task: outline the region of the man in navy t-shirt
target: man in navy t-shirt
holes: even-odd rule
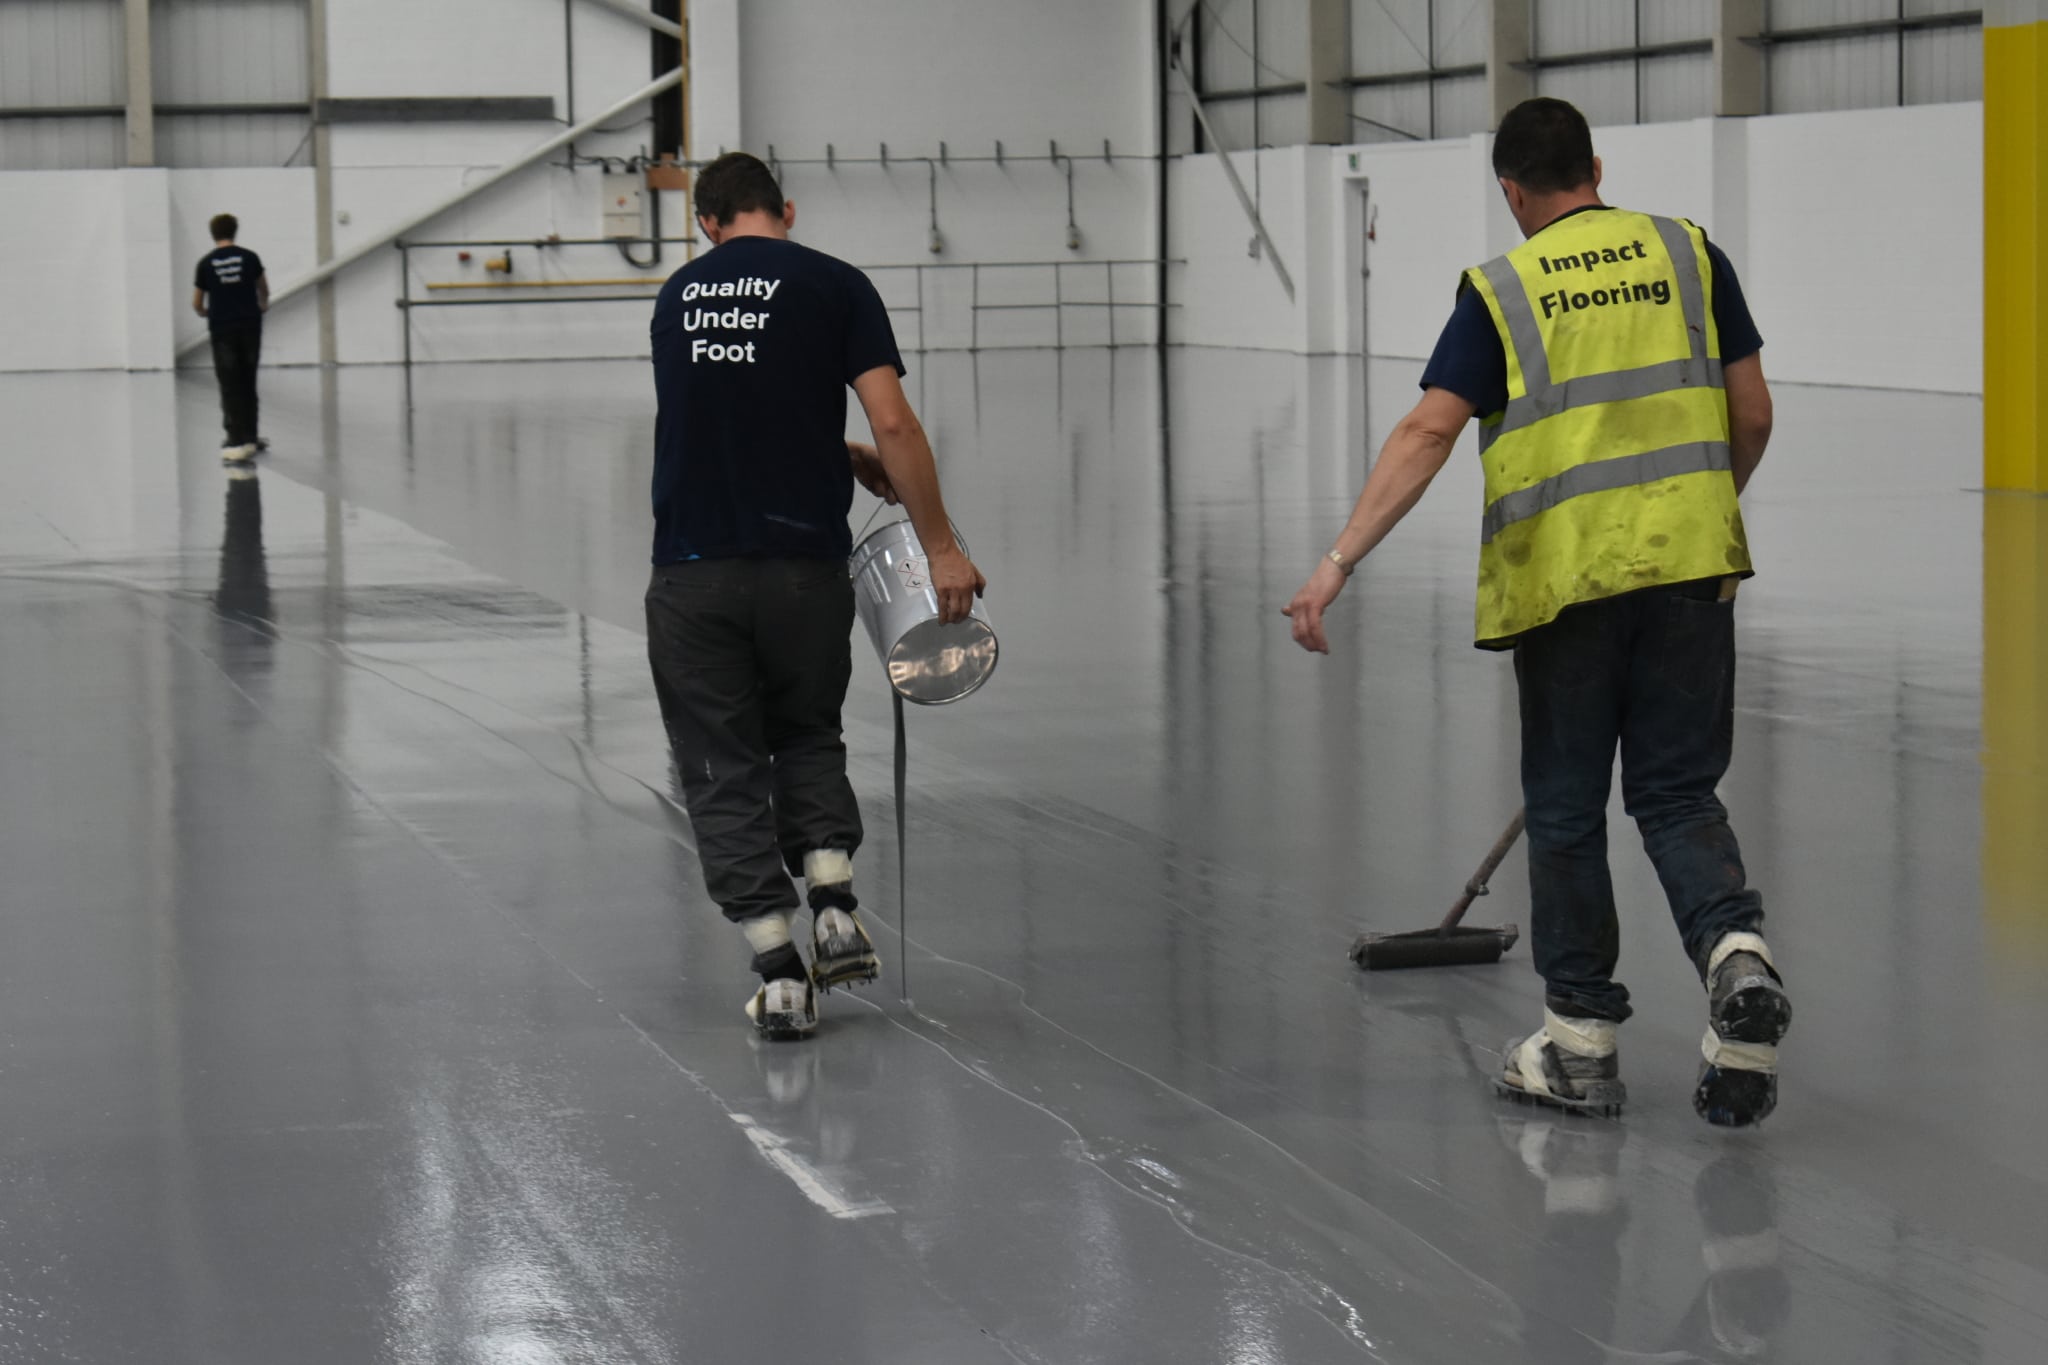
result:
[[[879,966],[851,894],[851,859],[863,839],[860,815],[847,775],[840,714],[851,673],[852,596],[848,518],[856,478],[878,496],[906,507],[927,555],[944,622],[962,621],[986,583],[952,536],[930,448],[899,383],[903,368],[886,310],[870,281],[856,268],[787,239],[796,216],[770,171],[758,158],[733,152],[701,170],[694,188],[699,227],[717,248],[680,269],[661,290],[650,326],[657,397],[653,575],[646,599],[650,664],[710,895],[746,935],[761,982],[746,1011],[767,1037],[804,1037],[816,1027],[816,990],[873,978]],[[790,936],[797,874],[805,877],[813,920],[813,961],[808,971]],[[874,447],[844,439],[849,385],[860,399],[875,436]]]
[[[256,454],[260,445],[256,375],[260,359],[263,315],[269,305],[269,288],[261,259],[253,251],[237,246],[238,220],[231,214],[218,214],[209,223],[215,246],[195,267],[193,309],[208,320],[226,434],[222,458],[231,463],[245,462]]]

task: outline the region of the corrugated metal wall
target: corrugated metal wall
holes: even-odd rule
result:
[[[0,109],[120,106],[126,97],[121,0],[0,0]],[[124,164],[126,131],[120,118],[0,118],[0,169],[106,168]]]
[[[1360,75],[1401,73],[1484,64],[1488,45],[1485,0],[1351,0],[1352,70]],[[1485,128],[1487,104],[1483,77],[1464,76],[1357,89],[1352,100],[1356,138],[1362,142],[1456,136]]]
[[[1843,37],[1771,46],[1768,57],[1770,112],[1786,113],[1970,100],[1981,98],[1981,31],[1968,26],[1909,33]],[[1350,0],[1350,70],[1361,77],[1482,64],[1488,55],[1487,0]],[[1708,116],[1713,108],[1712,54],[1700,52],[1542,69],[1536,78],[1539,92],[1572,100],[1601,125],[1680,120]],[[1307,0],[1187,0],[1200,33],[1204,89],[1236,91],[1302,81]],[[1717,0],[1530,0],[1535,55],[1558,56],[1709,39],[1713,33]],[[1467,76],[1363,87],[1352,92],[1353,136],[1360,142],[1460,136],[1486,129],[1489,113],[1484,78]],[[1955,13],[1967,0],[1769,0],[1768,27],[1779,30]],[[1227,146],[1283,145],[1301,138],[1306,106],[1300,95],[1221,103],[1211,113]]]
[[[304,149],[311,120],[304,113],[184,113],[161,106],[307,103],[306,0],[152,0],[151,34],[159,164],[170,166],[279,166]],[[0,110],[122,106],[126,97],[123,7],[120,0],[0,0]],[[119,115],[59,117],[0,117],[0,169],[86,169],[119,166],[125,161],[124,123]]]
[[[152,26],[153,68],[160,103],[172,105],[306,104],[310,99],[306,58],[307,16],[304,0],[154,0]],[[309,115],[272,113],[191,115],[166,113],[158,122],[159,160],[167,166],[280,166],[308,147]]]

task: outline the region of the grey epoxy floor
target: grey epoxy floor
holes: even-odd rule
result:
[[[1634,1020],[1622,1037],[1633,1108],[1615,1124],[1549,1118],[1495,1102],[1482,1079],[1540,1006],[1525,947],[1498,967],[1365,977],[1343,955],[1356,931],[1432,921],[1515,806],[1512,695],[1505,663],[1467,647],[1478,479],[1466,452],[1339,605],[1333,658],[1295,652],[1277,611],[1336,528],[1374,443],[1413,391],[1414,365],[1187,351],[1153,354],[1082,352],[930,357],[913,375],[959,518],[987,571],[1005,658],[996,682],[960,708],[913,713],[908,948],[897,937],[887,694],[863,651],[847,722],[872,842],[858,864],[888,968],[880,989],[832,997],[813,1043],[766,1047],[743,1024],[745,948],[708,906],[672,799],[638,633],[651,417],[640,364],[420,368],[410,417],[394,370],[267,373],[268,456],[253,480],[223,474],[208,375],[0,377],[0,1360],[29,1362],[1494,1361],[2037,1362],[2048,1350],[2048,870],[2043,857],[2048,521],[2041,502],[1975,495],[1975,400],[1790,388],[1748,512],[1763,574],[1744,591],[1738,760],[1726,788],[1798,1005],[1779,1114],[1755,1134],[1709,1131],[1689,1111],[1702,1004],[1630,829],[1613,825]],[[1526,919],[1519,856],[1475,919]]]

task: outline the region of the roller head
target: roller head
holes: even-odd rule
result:
[[[1516,925],[1497,928],[1457,927],[1447,932],[1431,929],[1392,934],[1364,933],[1354,942],[1350,955],[1359,966],[1367,971],[1428,967],[1494,964],[1520,937]]]

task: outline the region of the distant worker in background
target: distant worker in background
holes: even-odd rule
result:
[[[236,244],[238,219],[226,213],[213,217],[208,226],[216,246],[199,261],[195,274],[193,310],[207,319],[220,394],[226,438],[221,457],[228,463],[245,463],[267,444],[259,435],[257,377],[261,349],[263,316],[269,305],[269,288],[260,256]]]
[[[1480,648],[1513,651],[1519,691],[1535,964],[1546,984],[1544,1027],[1508,1044],[1499,1089],[1567,1109],[1617,1113],[1624,1101],[1615,1034],[1632,1012],[1627,989],[1613,979],[1620,937],[1607,857],[1605,814],[1618,744],[1625,796],[1706,993],[1709,1019],[1694,1106],[1709,1123],[1742,1127],[1768,1116],[1777,1102],[1776,1049],[1792,1015],[1717,787],[1732,756],[1735,588],[1753,572],[1737,498],[1760,462],[1773,425],[1758,336],[1730,263],[1695,224],[1604,206],[1588,123],[1570,103],[1539,97],[1510,110],[1494,140],[1493,165],[1525,244],[1463,274],[1455,310],[1422,377],[1423,398],[1392,432],[1337,543],[1285,610],[1299,645],[1327,653],[1324,614],[1358,564],[1416,503],[1476,413],[1485,483],[1476,628]]]
[[[677,271],[660,291],[650,328],[657,395],[653,575],[646,597],[650,666],[710,896],[746,936],[761,983],[745,1009],[768,1038],[804,1038],[817,1027],[817,993],[878,975],[878,958],[856,911],[851,865],[864,831],[848,776],[840,715],[850,679],[853,608],[848,517],[856,478],[878,496],[906,507],[927,555],[944,622],[962,621],[986,583],[952,535],[930,447],[899,382],[904,370],[886,310],[870,280],[853,266],[788,240],[796,212],[760,159],[731,152],[700,170],[693,190],[699,227],[716,248]],[[808,970],[791,937],[796,875],[806,879],[814,950]],[[857,394],[876,439],[873,447],[845,439],[848,385]]]

